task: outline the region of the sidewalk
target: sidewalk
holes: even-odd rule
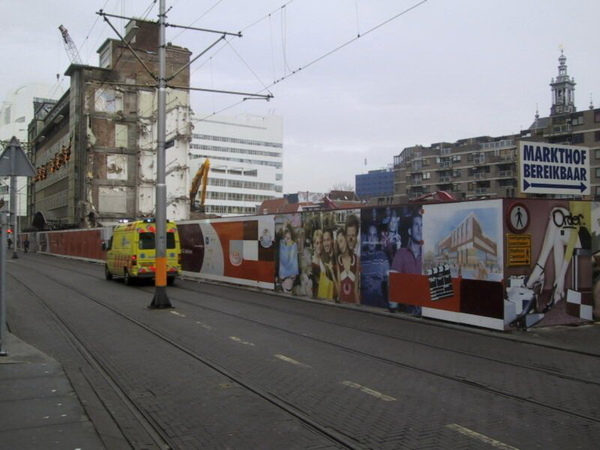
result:
[[[8,332],[6,346],[8,356],[0,357],[0,450],[17,449],[104,449],[102,442],[84,410],[60,364],[56,361],[20,340]]]
[[[600,322],[578,325],[561,325],[539,328],[531,328],[525,331],[516,331],[508,334],[511,339],[542,345],[551,346],[579,353],[583,353],[600,357]]]

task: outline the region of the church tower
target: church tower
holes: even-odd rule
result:
[[[567,73],[566,58],[561,49],[561,55],[559,58],[559,73],[555,81],[553,78],[550,84],[552,91],[552,104],[550,116],[552,116],[575,112],[576,108],[574,104],[574,98],[575,82],[573,78],[569,78]]]

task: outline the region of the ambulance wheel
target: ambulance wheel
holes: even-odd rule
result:
[[[106,264],[105,266],[105,278],[110,281],[111,280],[113,279],[113,275],[112,274],[109,270],[108,266]]]
[[[124,283],[129,286],[130,286],[133,284],[133,280],[130,275],[127,269],[125,269],[124,274]]]

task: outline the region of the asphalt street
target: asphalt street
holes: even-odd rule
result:
[[[102,265],[28,253],[7,262],[8,325],[12,334],[60,362],[106,448],[367,448],[504,449],[595,448],[600,440],[600,358],[598,325],[509,334],[469,328],[350,307],[294,299],[259,291],[181,280],[167,291],[174,309],[148,310],[155,289],[151,285],[125,286],[120,280],[105,281]]]

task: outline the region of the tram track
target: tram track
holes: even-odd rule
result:
[[[368,328],[352,326],[329,320],[324,320],[318,316],[301,313],[283,307],[267,305],[246,300],[241,301],[233,296],[226,296],[209,292],[192,289],[182,286],[180,282],[175,288],[202,294],[208,294],[241,304],[255,306],[267,310],[280,312],[361,331],[371,333],[405,342],[467,355],[483,359],[517,366],[564,378],[600,385],[600,381],[585,379],[562,374],[558,372],[534,366],[524,365],[475,353],[467,352],[428,343]],[[488,339],[509,342],[514,345],[522,346],[539,347],[588,357],[600,360],[600,355],[575,349],[566,348],[546,343],[530,341],[525,342],[513,339],[509,336],[489,334],[486,330],[475,329],[457,326],[450,323],[442,323],[435,321],[418,321],[421,325],[434,328],[451,328],[461,333],[482,336]],[[292,297],[279,293],[234,285],[222,284],[217,282],[201,280],[207,285],[234,290],[255,292],[276,297],[304,301],[309,301],[314,304],[322,307],[331,308],[340,306],[329,303],[301,297]],[[361,314],[382,315],[379,311],[374,311],[351,309],[346,309]],[[392,317],[396,320],[415,321],[419,319],[399,314]],[[96,278],[98,275],[83,271],[68,269],[67,270]],[[194,279],[184,279],[185,282],[200,283]]]
[[[225,315],[266,327],[336,348],[372,360],[441,378],[513,400],[526,403],[597,423],[600,422],[598,417],[563,408],[522,395],[520,395],[463,378],[442,373],[425,368],[370,354],[350,347],[294,331],[237,314],[227,312],[203,304],[199,304],[179,297],[176,292],[170,295],[172,299],[187,305]],[[212,362],[203,361],[200,355],[157,330],[132,318],[84,292],[53,277],[40,272],[45,277],[107,308],[144,328],[148,331],[165,340],[188,354],[210,366]],[[485,357],[487,359],[499,363],[511,365],[580,383],[599,385],[599,383],[590,380],[569,376],[556,372],[538,368],[533,366],[525,366]],[[245,387],[245,380],[238,380],[239,377],[226,368],[217,365],[213,368]],[[344,325],[331,321],[321,320],[323,322],[371,333],[374,331]],[[273,395],[256,386],[249,386],[253,391],[260,392],[268,398]],[[297,316],[318,320],[319,318],[309,315],[296,313]],[[480,358],[482,355],[460,352],[468,356]],[[181,287],[177,289],[199,293],[193,289],[186,289]],[[282,311],[278,308],[274,308],[279,312],[292,314],[292,312]],[[283,402],[285,407],[285,400],[277,398],[274,400]],[[376,333],[387,337],[396,338],[386,334]],[[88,273],[79,272],[84,275],[94,276]],[[442,347],[440,350],[453,351]],[[410,343],[423,344],[409,340]],[[248,304],[246,300],[238,302]]]
[[[29,268],[49,280],[75,292],[79,295],[107,309],[148,332],[177,349],[260,397],[301,422],[309,429],[336,444],[344,448],[359,450],[364,448],[360,443],[338,431],[321,424],[314,420],[307,414],[290,404],[284,399],[260,387],[254,385],[229,369],[202,356],[190,348],[168,336],[164,333],[128,315],[75,287],[37,270]],[[76,331],[60,318],[59,314],[44,300],[18,278],[11,275],[20,285],[46,309],[64,332],[69,341],[78,349],[87,361],[103,375],[112,387],[152,437],[157,447],[165,449],[173,449],[177,447],[168,436],[166,432],[150,415],[137,405],[136,401],[122,389],[117,376],[105,369],[101,361],[96,358],[87,348],[84,340],[79,337]]]

